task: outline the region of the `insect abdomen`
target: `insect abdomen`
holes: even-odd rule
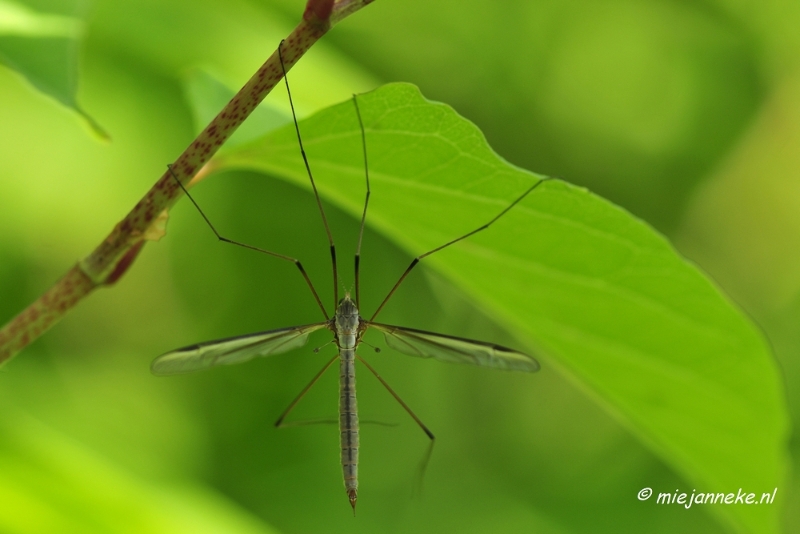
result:
[[[345,485],[351,505],[355,509],[357,496],[358,476],[359,429],[355,377],[355,367],[354,363],[355,349],[340,349],[340,391],[339,414],[341,445],[341,458]]]

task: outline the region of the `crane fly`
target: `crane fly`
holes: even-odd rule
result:
[[[330,317],[301,262],[294,258],[223,237],[216,229],[182,184],[178,183],[220,241],[247,248],[294,263],[304,278],[325,318],[322,322],[249,334],[201,343],[177,349],[160,356],[152,362],[151,369],[155,375],[176,375],[222,365],[238,364],[260,356],[266,357],[287,352],[304,346],[313,332],[324,329],[331,330],[338,352],[311,381],[278,419],[275,426],[281,426],[283,420],[305,394],[336,360],[340,360],[339,421],[341,445],[341,461],[346,492],[354,513],[358,494],[359,425],[355,383],[355,360],[363,363],[411,416],[434,444],[435,436],[372,367],[356,353],[367,329],[374,329],[382,333],[387,346],[403,354],[447,362],[464,363],[497,369],[536,372],[541,367],[535,358],[510,348],[491,343],[375,322],[376,317],[411,271],[422,259],[487,228],[506,213],[545,180],[538,181],[485,225],[414,258],[369,319],[364,319],[359,313],[359,267],[361,246],[370,194],[366,135],[356,95],[353,101],[360,128],[366,180],[366,193],[355,257],[355,294],[353,299],[348,291],[340,301],[338,294],[338,276],[335,247],[331,233],[303,145],[284,67],[284,77],[301,154],[329,241],[333,275],[335,314]],[[281,45],[278,49],[282,66]]]

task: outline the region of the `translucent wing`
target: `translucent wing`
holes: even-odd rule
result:
[[[219,365],[230,365],[250,360],[258,356],[266,356],[283,353],[307,344],[309,334],[327,326],[326,322],[313,324],[286,328],[211,341],[177,349],[157,357],[151,365],[151,372],[156,375],[173,375],[191,372]]]
[[[540,366],[537,360],[530,356],[512,349],[486,342],[445,335],[419,330],[376,323],[369,323],[369,326],[380,330],[384,335],[388,346],[404,354],[426,358],[434,358],[441,361],[455,363],[464,363],[504,370],[514,370],[530,372],[535,372],[539,370]]]

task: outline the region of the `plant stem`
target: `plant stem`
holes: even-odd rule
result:
[[[184,194],[175,179],[186,185],[200,174],[210,173],[209,160],[283,77],[277,49],[225,107],[195,139],[129,213],[111,232],[92,253],[72,268],[48,291],[0,329],[0,366],[58,322],[65,313],[98,287],[111,285],[123,275],[133,262],[147,240],[159,240],[163,235],[168,209]],[[287,71],[335,24],[350,14],[369,4],[374,0],[308,0],[302,21],[280,46],[284,64]]]

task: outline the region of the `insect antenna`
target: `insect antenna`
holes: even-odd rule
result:
[[[541,184],[550,178],[542,178],[487,223],[478,228],[414,258],[373,314],[368,322],[373,322],[376,317],[400,285],[412,270],[421,260],[430,255],[488,228],[505,214]]]

